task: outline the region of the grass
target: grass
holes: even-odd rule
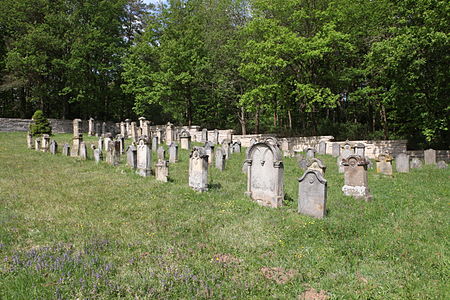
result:
[[[180,150],[180,162],[170,165],[170,183],[159,183],[153,178],[140,178],[123,163],[117,167],[46,153],[26,149],[25,133],[0,133],[0,299],[30,299],[119,298],[132,299],[159,298],[294,299],[309,289],[323,290],[331,299],[445,299],[449,289],[449,229],[450,171],[428,167],[405,174],[394,173],[394,178],[380,176],[369,170],[369,185],[375,201],[368,203],[342,196],[343,175],[338,173],[335,158],[320,155],[328,167],[325,176],[328,181],[328,218],[318,220],[297,214],[298,179],[302,174],[294,159],[285,158],[285,206],[280,209],[262,208],[245,197],[246,177],[240,170],[245,154],[233,154],[223,173],[211,167],[209,175],[211,187],[207,193],[197,193],[188,188],[188,151]],[[55,135],[61,149],[64,141],[70,141],[70,135]],[[86,137],[85,141],[95,143],[97,139]]]

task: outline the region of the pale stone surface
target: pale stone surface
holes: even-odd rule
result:
[[[127,165],[131,167],[132,169],[136,169],[137,167],[137,149],[135,145],[133,144],[132,144],[128,147],[127,152]]]
[[[424,151],[424,157],[425,165],[428,165],[432,164],[436,165],[436,150],[430,149]]]
[[[386,175],[391,176],[393,175],[392,162],[393,158],[392,157],[389,153],[381,153],[376,159],[376,169],[377,173],[380,173]]]
[[[121,122],[120,125],[120,134],[125,138],[129,137],[128,136],[128,132],[127,131],[125,122]]]
[[[153,136],[152,141],[152,151],[155,152],[157,151],[159,143],[159,139],[158,136]]]
[[[437,168],[440,169],[444,169],[448,168],[448,165],[445,161],[441,160],[442,161],[438,161],[437,164]]]
[[[103,160],[103,155],[101,150],[97,148],[98,149],[94,149],[93,154],[95,162],[98,163]]]
[[[137,148],[137,173],[141,176],[146,177],[151,175],[151,153],[147,140],[144,139],[140,139]]]
[[[215,130],[213,131],[211,139],[210,139],[213,144],[215,145],[219,143],[219,131],[217,129],[213,129]]]
[[[106,135],[107,133],[106,126],[106,122],[103,122],[102,125],[102,135]]]
[[[223,150],[221,149],[223,148],[217,148],[215,151],[215,167],[221,171],[223,171],[225,167],[225,155]],[[246,165],[245,167],[247,168]]]
[[[333,143],[332,146],[332,155],[333,157],[337,157],[340,156],[340,145],[337,143]]]
[[[159,148],[158,146],[157,153],[157,159],[160,160],[165,160],[165,155],[166,151],[165,151],[164,147],[160,146]]]
[[[174,125],[170,123],[169,122],[166,126],[166,135],[165,133],[166,141],[165,139],[166,145],[171,145],[175,140],[175,132]]]
[[[409,155],[405,154],[407,153],[402,153],[397,155],[395,160],[396,166],[396,171],[400,173],[408,173],[410,168],[409,161]]]
[[[365,158],[353,154],[348,157],[343,159],[343,164],[345,169],[344,176],[344,185],[342,188],[344,195],[348,196],[352,196],[359,199],[359,198],[364,199],[368,201],[372,199],[368,186],[367,165],[368,163]]]
[[[354,149],[352,145],[349,141],[346,141],[342,147],[341,151],[341,155],[342,159],[345,159],[349,157],[349,156],[354,154]]]
[[[235,153],[240,153],[241,151],[241,142],[239,141],[235,141],[234,143],[233,141],[232,148],[232,152]]]
[[[116,166],[119,164],[120,160],[120,145],[118,141],[110,141],[109,144],[107,153],[107,157],[106,162],[114,166]]]
[[[34,147],[33,137],[32,134],[28,132],[27,135],[27,148],[29,149],[33,149]]]
[[[156,132],[156,136],[158,137],[158,141],[159,143],[163,143],[163,131],[161,129],[157,129]]]
[[[247,166],[247,190],[246,194],[259,204],[271,207],[278,207],[282,206],[284,197],[284,188],[283,183],[284,169],[281,154],[281,152],[276,143],[262,142],[264,143],[256,143],[248,149],[246,160]]]
[[[307,170],[299,180],[298,212],[303,214],[317,218],[323,218],[326,213],[327,187],[327,181],[323,177],[322,172],[315,170]]]
[[[169,147],[169,163],[174,163],[178,162],[178,146],[176,142],[172,142]]]
[[[104,147],[104,151],[107,152],[109,151],[110,143],[113,140],[109,137],[105,137],[103,140]]]
[[[41,144],[41,151],[44,152],[49,152],[50,142],[50,136],[48,134],[44,134],[42,135]]]
[[[158,160],[157,164],[155,166],[155,176],[156,180],[163,182],[168,182],[169,170],[169,166],[168,161],[164,160]]]
[[[250,140],[250,142],[249,147],[250,147],[254,144],[258,142],[259,141],[255,138],[253,136]]]
[[[118,134],[116,137],[116,141],[119,141],[120,149],[120,154],[124,154],[125,150],[125,139],[122,135]]]
[[[203,147],[194,147],[190,155],[189,168],[189,186],[196,191],[203,192],[208,190],[208,157]]]
[[[281,147],[280,147],[282,151],[289,151],[291,149],[290,144],[288,139],[284,138],[281,141]]]
[[[318,153],[322,155],[326,154],[326,150],[327,144],[325,141],[320,141],[318,146],[319,150],[318,148]]]
[[[57,152],[58,145],[56,141],[54,140],[53,139],[50,143],[49,150],[51,154],[55,155]]]
[[[103,137],[99,137],[98,141],[98,145],[97,148],[101,151],[103,151],[104,147],[103,148],[104,142],[104,141]]]
[[[95,135],[94,120],[95,119],[91,118],[88,121],[88,134],[89,136],[93,136]]]
[[[410,163],[410,167],[411,169],[418,168],[422,168],[423,164],[421,160],[421,159],[414,157],[416,158],[412,158]]]
[[[86,142],[82,142],[80,143],[79,156],[81,160],[87,160],[87,147],[85,143]]]
[[[131,122],[130,130],[131,132],[131,138],[133,142],[137,142],[139,134],[138,136],[138,134],[137,125],[136,127],[136,122]]]
[[[213,163],[213,158],[214,144],[213,146],[212,142],[206,142],[204,146],[205,151],[208,156],[208,163],[211,164]]]
[[[365,157],[365,145],[361,143],[357,143],[354,147],[354,152],[357,156],[358,155],[362,157]]]
[[[191,147],[191,137],[190,133],[186,130],[183,130],[180,134],[180,139],[181,149],[184,149],[189,150]]]
[[[138,117],[139,123],[139,127],[143,128],[144,124],[146,120],[146,118],[144,117],[140,117],[139,119]]]
[[[304,158],[301,158],[298,163],[300,169],[301,168],[302,170],[306,170],[307,169],[309,164],[309,160]]]
[[[208,131],[205,127],[203,130],[202,128],[201,138],[200,142],[204,143],[208,141]]]
[[[72,144],[70,156],[75,157],[79,156],[80,146],[83,139],[82,135],[81,134],[77,137],[73,137],[72,142]]]
[[[80,119],[74,119],[73,122],[73,137],[79,137],[79,136],[81,133],[81,126],[82,120]]]
[[[40,138],[36,138],[35,141],[35,145],[34,149],[37,151],[40,151],[41,149],[41,140]]]
[[[95,127],[95,134],[97,137],[101,136],[101,126],[100,122],[96,122]]]
[[[231,143],[231,140],[227,139],[224,139],[222,142],[222,148],[224,152],[226,160],[227,159],[229,159],[231,154],[231,148],[230,150],[231,146],[230,147]]]
[[[142,129],[142,135],[145,136],[149,139],[151,139],[151,134],[150,121],[144,121],[144,123]]]
[[[130,137],[131,135],[131,128],[130,124],[131,120],[130,119],[126,119],[125,121],[125,125],[127,134],[127,137]]]
[[[62,155],[67,156],[71,155],[70,154],[70,145],[67,143],[66,142],[63,146]]]
[[[315,154],[316,150],[314,148],[310,147],[309,147],[305,149],[306,155],[306,159],[311,159],[315,157]]]
[[[314,158],[309,161],[307,166],[307,170],[314,170],[319,172],[323,175],[325,174],[326,168],[325,164],[321,160],[317,158]]]

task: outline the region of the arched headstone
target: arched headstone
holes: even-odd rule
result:
[[[141,176],[146,177],[151,175],[151,152],[146,139],[145,139],[140,138],[137,148],[137,173]]]
[[[344,185],[342,188],[344,195],[348,196],[352,196],[359,199],[361,198],[367,201],[371,200],[372,197],[369,190],[368,185],[367,167],[368,163],[366,159],[363,157],[353,154],[348,157],[343,159],[342,163],[344,167]]]
[[[208,156],[205,151],[203,147],[194,147],[190,155],[189,168],[189,186],[196,191],[203,192],[208,190]]]
[[[298,212],[307,215],[318,218],[323,218],[326,213],[327,187],[327,182],[324,178],[321,172],[316,170],[307,170],[299,180]]]

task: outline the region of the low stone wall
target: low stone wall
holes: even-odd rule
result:
[[[388,151],[391,155],[395,157],[397,155],[401,153],[405,153],[407,149],[407,140],[360,140],[356,141],[349,141],[353,144],[361,143],[365,145],[365,153],[368,158],[374,159],[381,153]],[[332,143],[327,143],[327,154],[332,154]],[[342,146],[346,141],[341,141],[336,143],[338,143]]]
[[[3,118],[2,118],[0,118],[0,132],[28,132],[29,126],[33,121],[30,119]],[[49,119],[52,129],[52,133],[73,133],[73,120]],[[116,124],[112,122],[106,122],[106,131],[114,133],[116,132]],[[83,119],[81,130],[84,134],[88,132],[88,121]],[[96,122],[101,124],[104,122]]]
[[[436,150],[436,161],[445,160],[443,161],[450,162],[450,150]],[[422,150],[414,150],[412,151],[406,151],[407,154],[412,158],[414,157],[422,159],[424,158],[424,151]]]

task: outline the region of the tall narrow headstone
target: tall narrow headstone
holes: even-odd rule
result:
[[[104,146],[104,141],[103,137],[99,137],[98,142],[98,146],[97,148],[101,151],[103,151],[104,147],[103,144]]]
[[[119,134],[116,136],[116,140],[119,141],[120,147],[120,153],[123,154],[125,153],[125,140],[123,136]]]
[[[324,155],[326,154],[326,150],[327,144],[325,141],[320,141],[319,144],[319,154]]]
[[[166,135],[165,133],[166,139],[166,145],[170,145],[175,139],[174,134],[175,136],[175,132],[174,125],[169,122],[166,126]]]
[[[95,119],[91,118],[88,121],[88,134],[89,136],[93,136],[95,135],[94,120]]]
[[[231,140],[227,139],[224,139],[222,142],[222,148],[225,154],[225,158],[228,159],[230,158],[231,152]]]
[[[106,162],[114,166],[116,166],[119,164],[120,160],[120,142],[118,141],[109,141],[109,144],[107,153],[107,157]]]
[[[43,134],[41,142],[41,151],[45,152],[49,152],[50,142],[50,136],[47,134]]]
[[[41,137],[40,139],[39,137],[35,139],[35,145],[34,149],[37,151],[41,151]]]
[[[283,205],[284,191],[283,183],[284,169],[280,150],[277,146],[267,142],[256,143],[247,150],[246,163],[248,167],[247,174],[247,190],[246,194],[259,204],[271,207],[279,207]]]
[[[113,140],[109,137],[105,137],[103,140],[104,147],[103,147],[105,152],[108,152],[109,151],[110,143]]]
[[[34,148],[33,137],[31,133],[29,131],[27,134],[27,147],[28,149],[32,149]]]
[[[225,167],[225,155],[223,150],[221,149],[223,148],[217,148],[215,151],[215,167],[221,171],[223,171]]]
[[[151,152],[148,143],[146,139],[140,139],[137,148],[137,173],[141,176],[146,177],[151,175]]]
[[[55,155],[57,152],[57,148],[58,146],[56,141],[54,140],[53,139],[50,143],[49,149],[51,154]]]
[[[208,190],[208,157],[203,147],[194,147],[190,155],[189,168],[189,186],[196,191],[203,192]]]
[[[137,120],[139,120],[139,127],[142,128],[144,127],[144,122],[145,124],[146,118],[145,117],[141,117]]]
[[[215,131],[213,131],[211,139],[210,139],[213,144],[215,145],[219,143],[219,130],[215,129],[213,130]]]
[[[62,155],[65,156],[69,156],[70,154],[70,145],[67,143],[66,142],[63,146]]]
[[[128,133],[126,129],[126,125],[125,122],[121,122],[120,125],[120,134],[125,138],[129,137],[128,136]]]
[[[136,169],[137,167],[137,149],[135,145],[133,144],[132,144],[128,147],[127,152],[127,165],[131,167],[132,169]]]
[[[138,134],[136,124],[136,122],[131,122],[131,137],[133,142],[137,142],[138,138]]]
[[[163,142],[163,130],[159,128],[157,128],[156,131],[156,135],[158,138],[158,142],[162,144]]]
[[[81,130],[81,126],[82,120],[80,119],[74,119],[73,122],[73,137],[77,137],[81,134],[82,134]]]
[[[208,131],[205,127],[204,130],[203,128],[201,134],[201,138],[200,142],[204,143],[208,141]]]
[[[183,130],[180,134],[180,139],[181,149],[184,149],[189,150],[191,147],[191,137],[190,133],[186,130]]]
[[[75,157],[79,156],[79,152],[81,143],[83,141],[83,137],[80,133],[78,137],[73,137],[72,142],[72,144],[70,156]]]
[[[100,137],[101,135],[101,126],[100,122],[96,122],[95,125],[95,136]]]
[[[334,142],[332,145],[332,156],[335,157],[339,157],[340,155],[340,145],[338,143]]]
[[[327,187],[327,182],[324,178],[322,172],[315,170],[307,170],[299,180],[298,212],[303,214],[317,218],[323,218],[326,213]]]
[[[97,148],[95,150],[94,148],[93,154],[95,162],[98,163],[103,160],[103,155],[101,150]]]
[[[425,165],[436,165],[436,150],[430,149],[424,151],[424,157]]]
[[[400,173],[408,173],[410,168],[409,161],[409,155],[408,155],[405,153],[401,153],[397,155],[395,161],[396,167],[396,171]]]
[[[126,119],[125,121],[125,125],[127,134],[127,137],[130,137],[131,135],[131,128],[130,124],[131,120],[130,119]]]
[[[213,158],[214,144],[213,146],[212,142],[206,142],[204,147],[206,154],[207,156],[208,154],[208,163],[211,164],[213,163]]]
[[[392,163],[391,163],[393,159],[391,155],[388,153],[381,153],[383,154],[379,154],[376,159],[376,169],[377,173],[380,173],[385,175],[392,176],[393,174]]]
[[[142,135],[148,137],[146,138],[151,139],[150,121],[144,121],[144,123],[142,129]]]
[[[158,146],[157,152],[157,156],[158,160],[165,160],[165,151],[164,147],[160,146],[159,148]]]
[[[368,201],[372,199],[368,186],[367,165],[368,164],[367,160],[363,157],[354,154],[349,156],[342,161],[344,168],[344,185],[342,188],[344,195],[348,196],[352,196],[358,199],[364,199]]]
[[[169,170],[168,161],[164,160],[158,160],[157,164],[155,166],[155,176],[156,180],[163,182],[168,182]]]
[[[86,142],[82,142],[80,143],[79,156],[81,160],[87,160],[87,147],[85,143]]]
[[[174,163],[178,162],[178,146],[176,142],[172,142],[169,147],[169,163]]]
[[[106,122],[103,122],[102,125],[102,135],[106,135],[107,131],[107,126]]]

